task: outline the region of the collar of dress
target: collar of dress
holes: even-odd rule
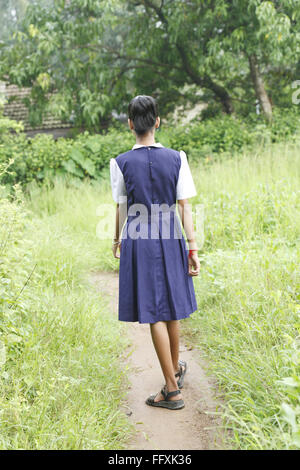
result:
[[[158,147],[165,147],[160,143],[154,143],[150,145],[145,145],[135,144],[132,148],[132,150],[143,147],[153,147],[151,146]]]

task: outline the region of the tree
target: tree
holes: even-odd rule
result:
[[[265,116],[270,120],[272,116],[272,106],[269,92],[266,85],[268,79],[276,69],[288,67],[291,63],[295,63],[295,56],[297,52],[297,40],[299,33],[297,22],[300,14],[299,1],[286,0],[282,1],[239,0],[227,2],[226,17],[224,21],[225,26],[223,31],[221,43],[223,48],[234,52],[247,58],[249,65],[249,71],[257,99]],[[276,92],[280,95],[281,91],[277,89]]]
[[[194,15],[200,7],[192,2],[191,8],[186,2],[168,2],[161,8],[157,8],[154,3],[136,4],[114,0],[103,1],[93,0],[55,0],[53,4],[35,4],[28,7],[22,26],[16,34],[14,39],[2,49],[2,74],[13,84],[32,87],[31,101],[27,102],[30,112],[31,122],[41,120],[42,112],[48,109],[66,119],[72,114],[77,124],[97,128],[105,121],[113,109],[124,107],[137,85],[136,80],[147,82],[150,76],[157,88],[157,92],[151,87],[153,94],[162,92],[163,96],[175,101],[175,97],[180,95],[179,88],[186,84],[194,84],[209,91],[222,105],[227,114],[233,111],[233,106],[228,92],[221,82],[209,75],[199,59],[201,53],[193,54],[187,50],[201,38]],[[192,41],[188,42],[187,28],[182,24],[181,14],[186,15],[186,21],[195,32],[195,36]],[[160,38],[158,43],[151,41],[153,31]],[[204,58],[206,38],[201,45],[203,58]],[[145,16],[145,9],[152,12],[149,17]],[[213,18],[210,21],[210,27],[215,28]],[[147,28],[147,37],[143,37],[144,28]],[[186,13],[181,10],[188,6]],[[161,18],[161,26],[157,25]]]
[[[1,77],[12,83],[22,86],[31,87],[31,97],[27,104],[29,108],[31,123],[39,121],[45,111],[51,111],[63,119],[69,119],[73,116],[75,123],[79,126],[94,128],[101,126],[115,105],[115,100],[111,95],[116,67],[109,55],[101,46],[96,50],[89,45],[94,38],[99,38],[99,42],[106,41],[107,31],[104,18],[106,14],[109,19],[109,11],[107,3],[102,1],[78,0],[67,1],[63,0],[54,0],[53,3],[35,3],[28,6],[22,25],[11,40],[7,41],[1,52]]]
[[[73,119],[77,125],[97,129],[110,123],[112,110],[125,111],[130,98],[137,93],[154,94],[168,112],[181,100],[187,98],[199,99],[195,92],[203,93],[201,100],[218,102],[223,111],[230,114],[234,109],[253,110],[257,99],[265,115],[270,119],[272,112],[270,83],[283,64],[293,75],[295,68],[289,64],[299,62],[297,43],[299,35],[299,0],[268,1],[248,0],[51,0],[54,2],[31,2],[26,11],[25,17],[14,36],[2,46],[0,60],[0,77],[18,85],[31,87],[32,91],[28,106],[33,121],[38,121],[45,110],[50,110],[63,119]],[[282,75],[280,80],[286,84],[289,77]],[[185,85],[189,85],[189,92],[184,92]]]
[[[229,93],[224,84],[218,79],[217,66],[213,56],[209,51],[209,42],[211,37],[218,34],[216,22],[219,12],[212,8],[214,2],[186,1],[172,1],[140,0],[142,1],[128,1],[128,11],[134,11],[134,22],[131,21],[127,34],[123,56],[126,57],[126,49],[130,43],[131,48],[138,43],[140,52],[147,51],[152,60],[152,72],[159,69],[169,70],[177,84],[194,84],[201,88],[209,90],[222,105],[224,111],[229,114],[233,112],[233,104]],[[139,54],[135,54],[135,61],[140,62]],[[118,58],[118,53],[114,52]]]
[[[228,1],[220,0],[185,0],[180,1],[154,0],[128,0],[123,17],[127,19],[128,25],[123,31],[121,46],[110,48],[116,59],[131,59],[131,65],[145,62],[145,67],[150,68],[152,82],[159,84],[164,79],[166,91],[170,90],[169,84],[180,88],[185,84],[193,84],[205,91],[206,100],[213,98],[222,104],[223,111],[232,114],[234,101],[246,104],[246,110],[254,110],[257,100],[266,118],[271,119],[272,107],[266,74],[269,78],[281,68],[290,68],[290,64],[296,63],[294,55],[300,52],[297,43],[299,36],[299,1],[287,0],[283,1],[239,0]],[[132,74],[136,87],[144,77],[137,68]],[[249,87],[249,77],[253,85]],[[277,95],[281,95],[281,90],[277,90]]]

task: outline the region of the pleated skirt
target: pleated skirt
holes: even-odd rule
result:
[[[177,215],[172,213],[168,228],[162,217],[156,223],[148,219],[140,220],[139,227],[141,234],[149,233],[147,238],[133,238],[130,234],[129,226],[132,220],[129,216],[123,229],[122,238],[119,271],[119,292],[118,317],[120,321],[146,323],[155,323],[159,321],[179,320],[187,317],[197,310],[197,305],[192,277],[188,273],[188,250]],[[165,236],[169,231],[170,237]],[[149,235],[155,233],[154,238]]]

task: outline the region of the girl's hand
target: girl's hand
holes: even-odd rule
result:
[[[116,258],[120,258],[121,246],[121,241],[120,241],[117,243],[113,242],[112,248],[113,254],[114,257]],[[118,250],[119,248],[119,252],[118,254]]]
[[[192,252],[191,256],[188,257],[189,275],[194,276],[198,276],[198,275],[200,271],[200,263],[197,252]]]

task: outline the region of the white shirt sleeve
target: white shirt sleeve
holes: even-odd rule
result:
[[[125,202],[127,194],[126,192],[126,188],[124,178],[119,166],[114,158],[110,158],[110,175],[112,194],[113,199],[116,203],[120,203]]]
[[[176,200],[186,199],[195,196],[197,193],[194,183],[190,168],[188,163],[186,153],[182,150],[180,151],[181,163],[181,167],[179,171],[179,175],[177,183],[176,192]]]

